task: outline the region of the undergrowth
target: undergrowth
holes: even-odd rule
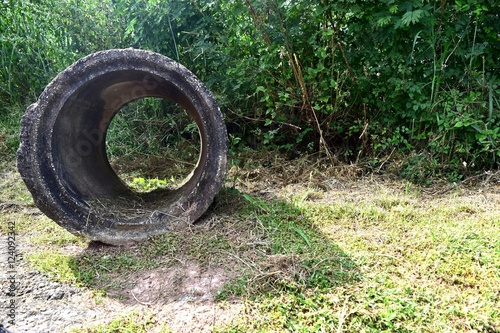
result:
[[[498,72],[499,3],[493,0],[447,2],[443,1],[386,0],[375,3],[358,0],[343,2],[300,0],[296,1],[270,0],[238,1],[218,0],[209,2],[144,0],[86,1],[49,0],[44,2],[28,1],[4,1],[0,4],[0,150],[16,145],[10,133],[18,130],[10,110],[33,101],[56,74],[81,57],[102,49],[132,47],[156,51],[181,63],[194,72],[215,96],[225,117],[232,146],[281,152],[294,158],[319,153],[333,163],[362,164],[373,170],[383,171],[392,164],[402,160],[400,174],[409,181],[425,183],[428,177],[438,176],[460,181],[489,169],[498,170],[500,157],[499,134],[500,86]],[[108,147],[110,156],[133,156],[139,154],[163,154],[165,146],[185,154],[191,164],[197,145],[193,122],[180,121],[161,105],[167,102],[149,98],[130,105],[134,110],[116,116],[109,138],[113,145]]]

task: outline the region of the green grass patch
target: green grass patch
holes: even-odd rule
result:
[[[41,272],[46,274],[55,281],[72,284],[79,286],[84,286],[82,282],[91,280],[91,273],[87,271],[85,275],[84,270],[77,268],[75,261],[73,260],[73,256],[66,254],[61,251],[44,251],[31,254],[27,256],[28,261],[37,269]]]
[[[500,301],[498,290],[500,283],[500,208],[493,202],[481,202],[480,198],[456,194],[434,198],[415,192],[394,191],[354,197],[346,193],[344,198],[327,202],[310,200],[301,193],[295,193],[286,204],[268,202],[260,203],[254,198],[257,214],[270,233],[272,253],[293,254],[308,274],[296,276],[293,284],[280,284],[272,292],[256,294],[250,291],[245,312],[232,324],[219,327],[216,332],[467,332],[496,332],[500,331]],[[237,290],[248,290],[251,277],[244,281],[240,280],[227,287]],[[302,280],[297,276],[308,276]]]
[[[359,278],[356,265],[341,249],[318,229],[297,205],[279,200],[266,201],[243,193],[243,196],[249,203],[240,209],[247,219],[252,220],[263,233],[260,238],[261,246],[259,250],[265,253],[259,259],[251,261],[252,267],[244,276],[235,279],[226,285],[219,295],[220,300],[230,296],[244,296],[255,298],[262,294],[273,295],[285,292],[295,293],[304,290],[323,290],[348,283],[352,283]]]

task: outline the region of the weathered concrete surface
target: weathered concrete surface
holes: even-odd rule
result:
[[[40,210],[60,225],[73,233],[110,244],[123,244],[143,240],[153,235],[194,222],[204,213],[221,187],[227,166],[227,134],[222,115],[214,98],[199,80],[185,67],[162,55],[147,51],[132,49],[116,49],[96,53],[81,59],[59,74],[46,88],[36,103],[29,106],[21,122],[20,146],[17,155],[18,169]],[[109,123],[121,107],[129,102],[144,97],[161,97],[180,104],[195,121],[200,133],[202,145],[198,162],[189,181],[175,191],[160,190],[150,193],[136,193],[125,185],[109,165],[105,150],[105,138]]]

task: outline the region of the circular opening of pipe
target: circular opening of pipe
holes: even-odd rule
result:
[[[135,192],[149,192],[160,189],[174,190],[179,188],[189,180],[200,157],[200,134],[196,123],[181,106],[165,99],[154,97],[144,97],[124,105],[115,115],[109,125],[106,135],[106,152],[112,168],[124,183]]]
[[[187,171],[192,177],[182,177],[168,172],[173,170],[164,162],[162,174],[152,178],[142,173],[150,166],[152,152],[145,149],[141,152],[138,146],[152,147],[161,146],[163,141],[168,145],[167,135],[172,129],[166,129],[169,125],[186,136],[189,130],[196,131],[201,125],[198,112],[187,94],[181,90],[173,83],[144,72],[133,70],[115,71],[100,76],[81,85],[63,105],[56,119],[55,126],[58,130],[53,133],[53,156],[59,159],[55,167],[63,179],[65,189],[70,191],[90,208],[90,212],[105,217],[111,214],[146,216],[152,212],[163,211],[173,203],[186,197],[196,188],[203,169],[199,164],[205,164],[206,155],[202,146],[199,155],[193,152],[192,156],[196,158],[195,166]],[[136,138],[119,137],[114,142],[131,146],[129,156],[143,162],[144,168],[127,180],[126,174],[121,179],[116,172],[119,167],[112,168],[107,151],[112,151],[112,146],[106,147],[106,141],[110,140],[113,132],[120,132],[119,128],[110,127],[114,121],[125,135],[132,131],[136,133]],[[164,132],[163,138],[154,138],[153,123],[159,124],[164,121],[168,122],[161,127]],[[191,138],[203,142],[203,128],[198,134],[193,132]],[[178,144],[185,144],[187,140],[181,136],[178,140]],[[153,119],[153,113],[163,113],[160,117]],[[167,181],[173,183],[171,187],[158,185],[167,185]],[[192,165],[194,161],[186,161]]]

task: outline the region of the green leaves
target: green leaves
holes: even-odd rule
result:
[[[426,12],[420,9],[416,9],[418,10],[410,11],[406,12],[403,16],[401,20],[401,25],[404,26],[409,26],[410,24],[414,24],[419,22]]]
[[[0,82],[5,83],[0,85],[0,99],[7,102],[9,106],[24,103],[35,99],[56,74],[81,57],[97,50],[121,46],[117,31],[120,25],[113,13],[113,6],[110,0],[102,1],[49,0],[51,1],[3,1],[0,7]],[[3,108],[8,105],[0,105],[0,114]]]

